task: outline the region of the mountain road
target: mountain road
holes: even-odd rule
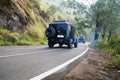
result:
[[[6,46],[0,47],[0,80],[31,80],[29,79],[34,80],[34,77],[39,75],[54,68],[55,67],[64,63],[77,56],[86,50],[87,46],[88,45],[82,44],[80,44],[78,48],[68,49],[66,47],[60,48],[56,46],[55,48],[49,48],[46,46]]]

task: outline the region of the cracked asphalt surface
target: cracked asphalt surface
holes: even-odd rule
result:
[[[0,47],[0,80],[28,80],[53,68],[71,59],[72,58],[73,58],[83,52],[87,47],[86,45],[82,44],[77,48],[69,49],[68,49],[64,47],[62,48],[54,47],[56,48],[49,48],[46,46],[14,46],[8,47],[10,46]]]

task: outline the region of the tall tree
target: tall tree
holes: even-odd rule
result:
[[[120,5],[120,0],[98,0],[95,5],[93,5],[91,6],[93,13],[93,14],[95,18],[96,27],[95,32],[95,40],[98,40],[99,36],[98,38],[99,34],[99,31],[102,35],[102,39],[105,40],[105,37],[108,33],[108,37],[107,41],[109,41],[112,34],[115,33],[116,29],[118,29],[119,25],[120,21],[119,23],[120,13],[120,7],[119,9]]]
[[[120,0],[97,0],[97,2],[96,3],[91,5],[90,9],[88,11],[88,7],[87,9],[86,6],[81,3],[80,3],[75,0],[70,0],[66,3],[64,4],[68,7],[66,8],[71,8],[71,12],[69,13],[72,13],[74,17],[79,30],[84,29],[86,27],[91,27],[89,26],[94,25],[95,27],[95,31],[94,40],[98,40],[100,37],[98,36],[101,36],[103,41],[109,41],[111,36],[115,33],[117,32],[115,31],[119,28],[120,24]],[[86,24],[87,22],[87,26]]]
[[[63,4],[67,9],[66,11],[67,11],[67,14],[71,15],[71,17],[74,17],[74,20],[75,20],[77,27],[77,29],[81,35],[81,32],[83,32],[83,29],[87,27],[90,27],[90,25],[89,25],[89,19],[88,20],[86,16],[87,7],[85,5],[79,2],[76,1],[76,0],[69,0],[66,2],[63,3]],[[68,11],[67,10],[68,10]]]

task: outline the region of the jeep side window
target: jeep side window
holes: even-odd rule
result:
[[[71,28],[70,33],[70,37],[72,38],[76,37],[74,36],[75,32],[75,28],[71,25],[70,26]]]
[[[71,25],[71,31],[74,35],[75,33],[75,27]]]
[[[67,37],[71,38],[70,35],[71,27],[68,23],[68,28],[66,32],[67,36]]]

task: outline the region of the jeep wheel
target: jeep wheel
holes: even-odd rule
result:
[[[72,47],[71,39],[68,39],[67,45],[70,50]]]
[[[48,46],[51,48],[53,48],[54,44],[52,42],[48,42]]]
[[[78,42],[76,38],[74,45],[75,48],[79,47],[78,46]]]
[[[85,44],[85,41],[82,42]]]
[[[63,45],[62,43],[59,43],[59,44],[60,49]]]
[[[75,49],[76,48],[78,47],[78,43],[76,41],[74,44]]]
[[[55,36],[56,33],[54,28],[50,27],[48,29],[47,27],[46,33],[45,31],[46,36],[50,38]]]

